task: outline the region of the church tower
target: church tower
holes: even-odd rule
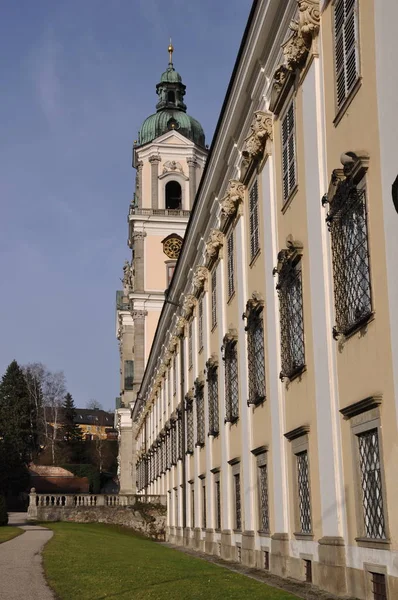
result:
[[[129,225],[128,244],[132,254],[131,262],[127,261],[123,268],[123,290],[117,291],[117,335],[120,353],[121,394],[118,400],[116,414],[119,433],[119,476],[121,493],[135,493],[134,455],[134,435],[131,414],[141,382],[167,289],[170,283],[182,244],[185,231],[207,156],[204,132],[199,122],[187,114],[184,99],[186,87],[173,64],[173,47],[170,41],[168,66],[156,87],[158,98],[156,112],[148,117],[142,125],[133,147],[133,166],[136,170],[136,181],[134,197],[129,209],[128,220]]]

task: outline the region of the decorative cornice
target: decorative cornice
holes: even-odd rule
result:
[[[230,179],[226,194],[221,201],[222,212],[225,216],[233,218],[236,214],[238,210],[240,204],[244,202],[245,185],[238,180]]]
[[[193,313],[195,307],[197,303],[197,299],[195,295],[190,294],[185,297],[185,299],[183,305],[183,310],[184,318],[188,321],[191,317]]]
[[[252,123],[250,127],[251,131],[250,135],[245,139],[244,148],[242,154],[245,160],[257,160],[262,158],[265,149],[266,143],[269,138],[272,142],[273,136],[272,114],[261,111],[255,111]]]
[[[218,362],[218,357],[214,352],[206,362],[206,370],[209,370],[217,368],[219,363]]]
[[[224,349],[226,345],[230,344],[237,343],[238,339],[238,333],[236,329],[232,327],[230,327],[227,332],[224,336],[223,341],[223,347]]]
[[[193,282],[194,293],[198,295],[205,289],[205,285],[208,279],[208,275],[209,273],[208,269],[204,266],[198,266],[195,270],[193,277],[192,284]]]
[[[303,249],[303,245],[299,240],[294,240],[290,234],[286,240],[286,248],[281,250],[278,254],[278,259],[277,266],[273,270],[273,275],[279,274],[283,270],[285,266],[289,264],[294,263],[302,256]]]
[[[382,402],[382,395],[374,395],[376,396],[371,396],[350,405],[340,410],[340,412],[346,420],[350,419],[355,416],[360,414],[371,410],[380,406]]]
[[[224,241],[224,236],[221,230],[216,229],[212,229],[209,236],[208,240],[206,244],[206,253],[209,259],[216,260],[223,245]]]
[[[251,450],[251,453],[255,456],[268,452],[268,445],[263,445]]]
[[[248,318],[253,312],[257,314],[260,313],[264,306],[264,301],[260,293],[256,291],[254,291],[251,298],[247,301],[246,305],[246,309],[242,316],[243,319]]]
[[[310,429],[309,425],[303,425],[288,432],[284,434],[284,437],[290,442],[296,439],[309,433]]]

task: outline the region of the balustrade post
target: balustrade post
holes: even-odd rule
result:
[[[37,518],[38,512],[37,503],[38,499],[35,488],[31,488],[31,490],[29,496],[28,518],[28,520],[36,520]]]

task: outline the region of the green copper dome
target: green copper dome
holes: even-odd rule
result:
[[[170,58],[167,70],[162,74],[161,79],[156,88],[159,100],[156,106],[157,112],[146,119],[143,124],[140,130],[139,135],[138,145],[143,145],[148,143],[161,136],[168,131],[175,130],[185,137],[189,139],[199,146],[205,148],[205,137],[203,129],[198,121],[186,113],[186,106],[183,100],[185,95],[185,86],[182,82],[181,76],[174,68],[172,61],[172,52],[174,50],[170,42],[169,50]]]

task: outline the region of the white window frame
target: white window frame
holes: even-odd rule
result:
[[[337,110],[342,107],[354,88],[360,76],[359,35],[358,4],[358,0],[336,0],[333,9],[334,60],[335,68],[335,89]],[[343,10],[344,14],[343,19],[337,23],[338,10]],[[349,82],[349,73],[353,65],[355,69],[355,77],[351,77]],[[353,32],[354,38],[347,53],[347,42],[352,36]],[[343,93],[340,97],[340,79],[342,81]],[[350,31],[350,23],[355,31]],[[349,64],[354,59],[354,65]],[[347,7],[351,4],[347,14]]]

